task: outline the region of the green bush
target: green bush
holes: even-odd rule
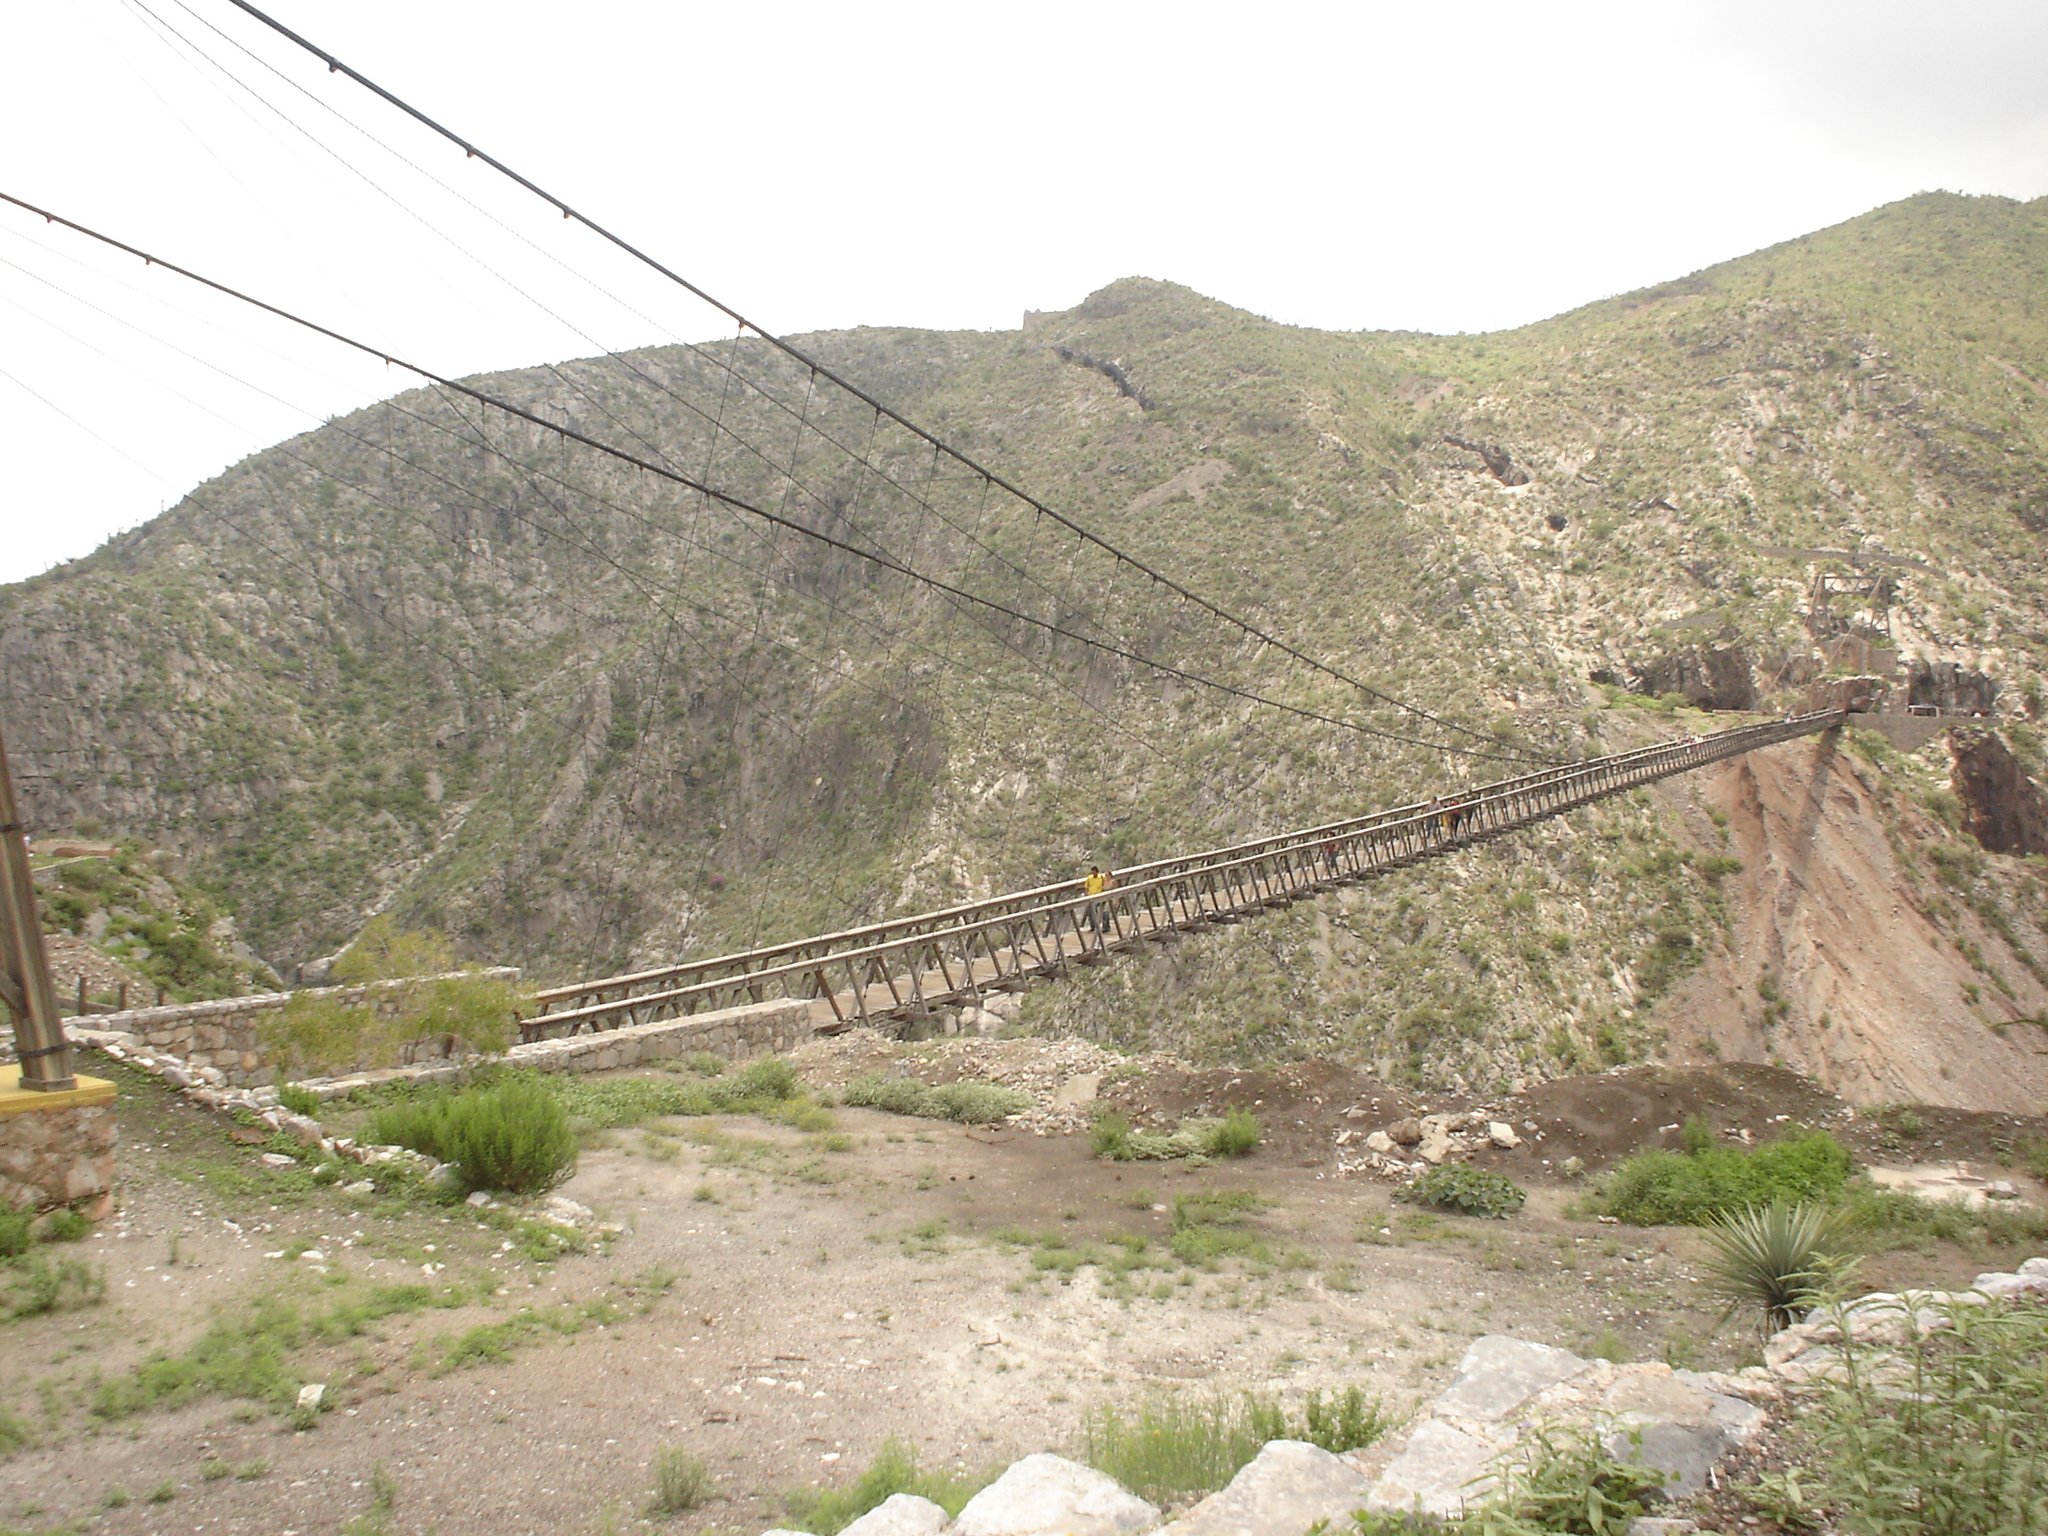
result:
[[[312,1091],[295,1084],[284,1084],[277,1089],[279,1106],[292,1113],[309,1118],[318,1118],[322,1102]]]
[[[1448,1163],[1434,1167],[1394,1192],[1397,1200],[1471,1216],[1503,1218],[1520,1209],[1526,1200],[1525,1192],[1503,1174],[1462,1163]]]
[[[655,1463],[655,1487],[650,1513],[660,1516],[672,1516],[688,1512],[702,1504],[711,1492],[712,1476],[704,1461],[671,1446],[658,1452]]]
[[[1112,1111],[1098,1115],[1091,1126],[1090,1143],[1094,1155],[1117,1161],[1134,1160],[1130,1145],[1134,1127],[1126,1115]]]
[[[574,1169],[577,1146],[564,1108],[547,1086],[528,1076],[508,1076],[488,1085],[450,1093],[444,1090],[424,1093],[373,1112],[364,1126],[366,1140],[402,1145],[457,1166],[460,1186],[466,1191],[486,1189],[522,1194],[548,1189]]]
[[[1699,1224],[1714,1216],[1789,1202],[1833,1202],[1844,1192],[1852,1165],[1848,1150],[1825,1131],[1809,1131],[1752,1148],[1712,1147],[1691,1156],[1655,1148],[1629,1157],[1609,1175],[1596,1201],[1608,1214],[1635,1225]]]
[[[1135,1127],[1127,1116],[1113,1110],[1100,1114],[1091,1126],[1090,1141],[1094,1154],[1115,1161],[1184,1159],[1201,1163],[1221,1157],[1246,1155],[1257,1146],[1261,1134],[1257,1119],[1246,1109],[1231,1109],[1223,1120],[1189,1118],[1171,1132],[1150,1131]]]
[[[33,1210],[0,1205],[0,1259],[19,1257],[27,1252],[31,1244],[31,1226],[34,1215]]]
[[[342,986],[385,984],[373,997],[358,1005],[336,993],[294,992],[283,1010],[261,1016],[258,1039],[269,1059],[294,1069],[318,1072],[396,1064],[406,1044],[427,1037],[454,1036],[473,1052],[501,1052],[511,1039],[513,1022],[531,1000],[527,992],[509,982],[478,973],[431,974],[456,970],[452,944],[438,932],[402,932],[386,915],[372,920],[333,967],[333,981]]]
[[[794,1068],[787,1062],[777,1057],[770,1056],[753,1060],[717,1086],[736,1097],[777,1101],[789,1099],[797,1093],[799,1084]]]
[[[65,1243],[78,1241],[90,1232],[93,1224],[91,1218],[81,1209],[65,1207],[53,1211],[47,1219],[45,1240],[54,1243]]]
[[[1225,1117],[1206,1133],[1204,1151],[1212,1157],[1245,1156],[1259,1144],[1260,1128],[1256,1119],[1247,1108],[1230,1108]]]

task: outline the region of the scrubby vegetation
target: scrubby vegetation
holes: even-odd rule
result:
[[[1802,1310],[1846,1278],[1850,1265],[1843,1252],[1840,1216],[1823,1205],[1775,1203],[1709,1216],[1704,1229],[1710,1252],[1705,1268],[1709,1289],[1729,1302],[1727,1316],[1746,1306],[1756,1310],[1761,1331],[1766,1336],[1791,1324]]]
[[[930,1500],[955,1517],[973,1494],[992,1480],[992,1474],[976,1476],[921,1471],[911,1450],[894,1437],[887,1439],[873,1461],[852,1484],[838,1489],[806,1490],[791,1495],[787,1502],[794,1528],[818,1536],[832,1536],[897,1493],[907,1493]]]
[[[1464,1215],[1503,1218],[1522,1208],[1527,1194],[1504,1174],[1465,1163],[1447,1163],[1432,1168],[1395,1191],[1395,1198],[1407,1202]]]
[[[1206,1161],[1248,1155],[1259,1143],[1260,1129],[1256,1118],[1248,1109],[1234,1107],[1222,1119],[1196,1118],[1185,1119],[1171,1132],[1150,1131],[1134,1126],[1129,1117],[1111,1110],[1098,1116],[1091,1127],[1091,1147],[1097,1156],[1117,1161],[1172,1160]]]
[[[193,885],[179,877],[170,857],[131,837],[114,842],[110,853],[33,859],[42,877],[34,882],[44,928],[90,939],[104,952],[178,1001],[230,996],[252,989],[258,969],[236,958],[220,929],[222,911]],[[130,997],[136,1006],[156,1001],[153,997]]]
[[[1656,1148],[1631,1155],[1607,1175],[1592,1202],[1603,1213],[1636,1225],[1698,1224],[1720,1215],[1786,1202],[1833,1202],[1847,1186],[1852,1166],[1850,1151],[1825,1131],[1805,1131],[1752,1147],[1704,1145],[1682,1153]]]
[[[2048,1340],[2048,1307],[2009,1303],[1995,1307],[1942,1305],[1942,1326],[1899,1348],[1850,1339],[1841,1346],[1843,1365],[1789,1426],[1793,1464],[1744,1491],[1752,1507],[1787,1531],[1897,1532],[1902,1536],[2035,1536],[2048,1527]]]
[[[382,915],[369,923],[355,946],[333,966],[336,988],[364,987],[361,995],[326,989],[293,992],[283,1010],[262,1015],[257,1035],[267,1057],[290,1071],[309,1073],[398,1065],[405,1047],[422,1040],[475,1053],[501,1052],[510,1041],[514,1022],[525,1007],[530,990],[496,976],[458,973],[452,943],[435,931],[404,931]]]
[[[60,1251],[84,1235],[90,1224],[82,1214],[67,1210],[53,1212],[38,1224],[33,1211],[0,1205],[0,1322],[10,1322],[47,1313],[92,1305],[102,1298],[106,1282],[100,1267]]]
[[[976,1124],[996,1124],[1030,1107],[1030,1095],[992,1083],[971,1081],[929,1086],[913,1078],[871,1075],[855,1079],[847,1085],[841,1097],[848,1106],[876,1108],[890,1113]]]
[[[1204,1398],[1171,1395],[1150,1400],[1129,1415],[1105,1404],[1090,1414],[1085,1424],[1083,1459],[1152,1503],[1178,1503],[1225,1486],[1272,1439],[1304,1440],[1336,1454],[1375,1443],[1397,1420],[1355,1386],[1331,1398],[1312,1391],[1294,1413],[1273,1398],[1255,1393]]]
[[[1477,1506],[1456,1519],[1439,1521],[1426,1517],[1358,1511],[1349,1528],[1349,1536],[1624,1536],[1663,1486],[1661,1475],[1639,1464],[1616,1457],[1593,1435],[1570,1435],[1537,1429],[1519,1453],[1498,1468],[1499,1486]]]
[[[578,1147],[561,1101],[544,1083],[529,1076],[510,1075],[485,1085],[451,1091],[427,1089],[372,1112],[364,1127],[366,1140],[404,1146],[454,1166],[462,1189],[528,1194],[547,1189],[573,1171]]]

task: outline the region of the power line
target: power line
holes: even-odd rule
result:
[[[229,0],[232,5],[327,65],[329,73],[340,73],[557,210],[746,329],[929,444],[936,450],[1005,490],[1035,513],[1047,518],[1240,632],[1376,700],[1463,735],[1492,742],[1493,736],[1404,701],[1337,669],[1195,592],[1066,515],[1038,500],[887,406],[802,351],[747,318],[616,233],[585,214],[245,0]]]
[[[1264,696],[1258,692],[1151,657],[1110,641],[1086,635],[972,592],[914,568],[894,557],[868,550],[631,453],[493,395],[158,256],[1,190],[0,199],[55,224],[340,344],[557,435],[787,531],[868,562],[921,585],[1025,625],[1167,676],[1287,713],[1366,736],[1483,760],[1515,762],[1542,761],[1525,754],[1485,752],[1376,728]]]

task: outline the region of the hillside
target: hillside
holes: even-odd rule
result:
[[[448,929],[468,954],[561,977],[830,927],[1362,809],[1511,770],[1229,699],[919,588],[455,397],[418,390],[256,455],[94,556],[0,593],[0,700],[33,826],[58,830],[86,818],[175,850],[266,961],[284,971],[337,949],[375,911]],[[1497,336],[1338,335],[1278,326],[1166,283],[1130,278],[1013,333],[862,331],[799,338],[803,349],[1113,543],[1351,674],[1479,729],[1459,744],[1594,752],[1697,726],[1661,694],[1724,707],[1782,708],[1814,681],[1906,664],[1925,699],[1991,711],[2020,769],[2037,777],[2048,644],[2048,318],[2048,204],[1930,195],[1655,288]],[[1957,1009],[2002,1041],[2039,1035],[2048,914],[2039,861],[1979,844],[1944,748],[1856,756],[1854,793],[1826,801],[1830,829],[1868,832],[1863,882],[1912,912],[1939,985],[1840,989],[1872,935],[1862,908],[1761,963],[1763,904],[1803,901],[1752,834],[1741,776],[1598,807],[1530,836],[1030,999],[1038,1023],[1224,1059],[1334,1052],[1408,1078],[1487,1085],[1634,1058],[1672,1042],[1833,1071],[1846,1092],[1931,1093],[1938,1075],[1858,1068],[1862,1046],[1816,1044],[1853,1017],[1852,1042]],[[902,438],[754,342],[525,369],[478,387],[1045,620],[1317,713],[1435,735],[1224,627]]]

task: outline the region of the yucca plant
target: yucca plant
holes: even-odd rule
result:
[[[1712,1217],[1701,1229],[1711,1251],[1705,1268],[1710,1289],[1729,1303],[1721,1321],[1748,1305],[1759,1307],[1765,1335],[1790,1325],[1798,1311],[1847,1278],[1856,1261],[1841,1252],[1840,1223],[1832,1209],[1818,1204],[1774,1202]]]

